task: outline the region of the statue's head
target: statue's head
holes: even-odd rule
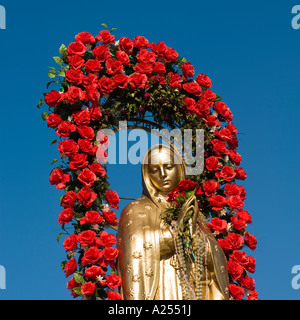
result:
[[[144,185],[144,189],[146,188],[149,194],[152,196],[159,193],[165,195],[172,191],[183,178],[184,180],[185,172],[184,164],[182,163],[182,159],[179,154],[169,147],[164,145],[156,145],[148,150],[148,151],[144,158],[142,166],[142,172]]]

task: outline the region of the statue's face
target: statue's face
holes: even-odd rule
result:
[[[180,164],[174,164],[173,159],[170,159],[169,153],[163,149],[159,150],[154,150],[151,155],[151,159],[149,159],[149,175],[151,180],[153,184],[157,190],[164,193],[168,193],[174,189],[180,181]],[[155,161],[150,162],[154,159]]]

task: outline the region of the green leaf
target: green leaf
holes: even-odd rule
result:
[[[81,291],[81,287],[79,286],[80,287],[76,287],[72,289],[77,295],[82,296]]]
[[[62,56],[66,54],[67,52],[67,48],[63,43],[59,49],[59,52]]]
[[[37,108],[41,108],[40,107],[44,102],[42,98],[41,97],[37,105]]]
[[[57,159],[53,159],[50,165],[51,165],[59,160]]]
[[[49,78],[55,78],[56,74],[56,71],[54,70],[49,70],[48,73]]]
[[[78,284],[82,284],[86,282],[85,281],[81,275],[77,273],[74,273],[74,279]]]
[[[60,233],[57,237],[57,241],[58,243],[60,239],[63,234],[64,233]]]
[[[50,148],[51,146],[52,145],[54,144],[58,141],[56,139],[54,140],[50,143]]]
[[[47,112],[43,112],[42,115],[42,119],[45,120],[46,120],[49,114]]]
[[[64,70],[60,70],[58,76],[65,77],[66,73]]]
[[[111,33],[115,30],[117,30],[117,28],[112,28],[110,31]]]
[[[104,26],[109,32],[109,29],[107,25],[108,24],[103,23],[100,25]]]
[[[62,65],[63,61],[62,58],[56,56],[52,58],[54,59],[54,60],[58,65]]]

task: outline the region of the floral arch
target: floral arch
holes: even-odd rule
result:
[[[45,102],[49,109],[41,114],[48,127],[54,129],[59,138],[51,143],[56,144],[61,158],[52,161],[51,165],[55,165],[50,174],[49,183],[66,192],[60,199],[61,211],[58,216],[58,222],[63,228],[57,239],[64,237],[63,246],[66,251],[66,260],[62,262],[61,267],[68,279],[67,286],[73,297],[82,296],[83,298],[116,300],[121,298],[118,292],[120,280],[116,272],[115,263],[118,256],[115,236],[108,231],[110,227],[117,227],[118,218],[113,210],[118,208],[119,198],[117,191],[111,190],[107,174],[108,166],[97,162],[96,155],[100,149],[105,163],[107,136],[97,140],[97,134],[102,129],[116,129],[119,121],[134,121],[132,129],[142,123],[147,123],[146,114],[151,114],[155,124],[161,127],[188,129],[199,128],[204,129],[205,165],[203,174],[184,180],[170,196],[170,201],[173,206],[179,204],[177,200],[191,190],[196,193],[199,206],[209,221],[208,225],[226,254],[230,279],[229,291],[233,299],[258,299],[254,280],[251,275],[255,270],[255,259],[244,251],[245,246],[254,251],[257,242],[255,236],[246,231],[247,225],[253,222],[251,216],[243,207],[246,196],[245,188],[237,183],[246,179],[246,173],[240,165],[241,157],[237,150],[238,145],[237,132],[230,109],[212,89],[211,79],[205,74],[196,75],[193,65],[163,42],[151,43],[142,35],[131,39],[122,36],[117,42],[111,32],[107,29],[94,36],[87,32],[81,32],[75,36],[75,41],[66,46],[62,45],[59,50],[60,56],[53,57],[59,68],[50,68],[48,74],[51,79],[47,86],[54,84],[60,89],[48,91],[38,103],[39,109]],[[66,226],[72,229],[71,233],[66,231]]]

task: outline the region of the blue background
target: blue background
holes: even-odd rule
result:
[[[300,264],[299,209],[299,148],[300,42],[300,30],[294,30],[291,25],[293,6],[299,4],[295,1],[262,0],[244,1],[169,1],[77,1],[29,1],[2,0],[0,4],[5,6],[7,15],[7,30],[0,30],[0,186],[0,264],[6,268],[6,290],[0,290],[0,299],[73,299],[66,288],[66,280],[59,263],[66,258],[61,242],[57,244],[56,237],[61,230],[56,218],[61,210],[58,199],[63,193],[48,183],[51,160],[59,156],[56,146],[49,147],[50,142],[56,137],[54,131],[48,128],[41,118],[42,111],[36,108],[36,103],[46,90],[48,66],[56,66],[52,57],[57,55],[61,43],[68,45],[78,32],[87,31],[95,35],[102,29],[101,23],[107,23],[110,28],[116,27],[116,38],[143,35],[151,42],[163,41],[194,65],[196,73],[206,73],[212,79],[214,91],[219,94],[232,110],[240,144],[237,151],[243,156],[242,166],[248,174],[248,179],[243,183],[247,192],[245,207],[252,216],[253,223],[246,229],[257,236],[258,246],[256,252],[246,252],[256,258],[257,266],[254,276],[260,299],[299,299],[300,291],[292,288],[292,266]],[[112,187],[123,197],[138,197],[141,191],[140,182],[140,168],[136,166],[113,166],[109,172]],[[121,207],[127,204],[122,200]]]

